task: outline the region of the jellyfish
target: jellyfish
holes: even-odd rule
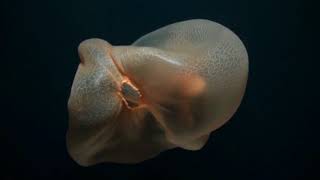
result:
[[[80,62],[72,86],[68,102],[69,122],[66,140],[67,148],[70,155],[79,165],[86,166],[106,162],[132,164],[156,157],[161,152],[174,148],[181,148],[194,151],[202,148],[208,140],[210,134],[228,121],[236,111],[240,104],[245,91],[248,74],[248,57],[246,49],[242,42],[232,31],[220,24],[209,20],[195,19],[167,25],[143,36],[130,45],[120,46],[113,46],[103,39],[91,39],[83,41],[78,48]]]

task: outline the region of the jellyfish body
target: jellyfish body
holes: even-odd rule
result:
[[[190,150],[197,150],[202,148],[208,139],[210,133],[220,127],[232,117],[238,107],[245,91],[248,72],[248,58],[246,50],[240,39],[227,28],[217,23],[207,20],[188,20],[163,27],[142,37],[129,46],[113,46],[101,39],[90,39],[83,42],[79,45],[79,53],[81,61],[73,83],[68,103],[69,115],[69,128],[67,134],[67,146],[69,154],[80,165],[87,166],[103,162],[130,163],[136,163],[153,157],[165,150],[178,147]]]

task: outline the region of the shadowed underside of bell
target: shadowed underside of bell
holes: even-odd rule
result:
[[[102,39],[92,39],[82,42],[79,47],[79,53],[81,61],[74,80],[68,104],[70,118],[67,136],[67,147],[72,158],[80,164],[86,166],[103,162],[136,163],[153,157],[165,150],[176,147],[192,150],[198,150],[205,144],[210,133],[228,121],[234,113],[239,105],[245,90],[248,71],[248,57],[244,46],[238,37],[228,29],[219,24],[206,20],[190,20],[169,25],[143,36],[130,46],[112,46]]]

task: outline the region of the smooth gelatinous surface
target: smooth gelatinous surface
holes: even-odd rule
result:
[[[84,166],[105,162],[130,163],[136,163],[153,157],[167,149],[178,147],[190,150],[197,150],[202,148],[206,142],[210,133],[218,128],[231,118],[239,105],[245,90],[248,72],[248,58],[246,50],[239,38],[227,28],[217,23],[207,20],[188,20],[163,27],[142,37],[129,46],[112,46],[106,41],[99,39],[90,39],[81,43],[79,47],[79,53],[81,61],[74,80],[68,104],[70,120],[67,136],[67,145],[69,153],[75,161]]]

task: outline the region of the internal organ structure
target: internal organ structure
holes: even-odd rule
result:
[[[80,63],[74,79],[68,104],[69,116],[69,128],[67,134],[67,146],[69,154],[80,165],[87,166],[103,162],[128,163],[137,163],[156,156],[162,151],[178,147],[189,150],[197,150],[202,148],[208,140],[209,134],[227,122],[236,111],[244,94],[248,75],[248,55],[242,42],[232,31],[217,23],[207,20],[198,19],[175,23],[161,28],[143,36],[131,45],[123,46],[113,46],[106,41],[99,39],[91,39],[83,41],[79,46]]]

